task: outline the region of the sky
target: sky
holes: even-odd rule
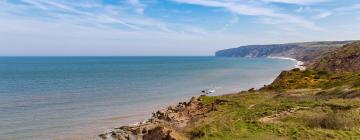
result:
[[[206,56],[213,55],[216,50],[237,47],[241,45],[285,43],[294,42],[331,40],[360,40],[360,0],[354,0],[0,0],[0,56],[159,56]]]

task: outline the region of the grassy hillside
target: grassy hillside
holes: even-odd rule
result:
[[[360,70],[357,64],[360,63],[359,57],[360,51],[360,43],[356,42],[345,46],[324,56],[313,64],[315,65],[308,70],[302,71],[296,69],[282,72],[272,84],[265,86],[259,90],[250,90],[231,95],[211,97],[201,97],[202,104],[213,104],[218,100],[226,101],[221,104],[217,105],[216,110],[207,114],[203,118],[188,126],[183,132],[191,139],[217,140],[218,139],[251,139],[256,140],[281,139],[313,139],[317,140],[328,139],[360,139]]]
[[[227,100],[222,104],[217,106],[217,110],[208,114],[204,118],[189,126],[185,132],[191,139],[275,139],[360,139],[360,99],[360,74],[351,73],[341,74],[330,74],[322,72],[310,71],[299,71],[296,69],[284,73],[272,84],[261,89],[263,90],[242,92],[237,94],[213,97],[201,97],[201,101],[205,104],[210,104],[217,100]]]

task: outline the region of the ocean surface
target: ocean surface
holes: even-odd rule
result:
[[[281,71],[293,68],[296,62],[288,60],[260,58],[229,58],[207,57],[0,57],[0,140],[36,140],[59,139],[94,139],[96,135],[114,127],[136,123],[150,117],[155,110],[180,101],[186,101],[192,96],[200,95],[200,91],[206,88],[216,88],[216,95],[235,92],[253,87],[260,87],[271,82]]]

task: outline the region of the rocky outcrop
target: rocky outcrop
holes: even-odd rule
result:
[[[354,41],[329,41],[325,42],[316,42],[294,43],[283,44],[261,45],[255,45],[243,46],[236,48],[229,49],[217,51],[215,55],[219,57],[286,57],[293,58],[306,63],[310,63],[314,61],[319,59],[323,55],[335,50],[346,44],[353,42]]]
[[[169,122],[173,125],[179,128],[184,127],[192,120],[202,116],[211,110],[208,106],[203,105],[199,100],[199,98],[192,97],[190,101],[188,103],[184,102],[178,104],[174,106],[170,106],[166,109],[160,110],[153,114],[153,119],[163,120]]]
[[[343,72],[356,72],[360,71],[360,42],[356,42],[349,44],[342,47],[324,56],[313,64],[311,68],[321,71]]]
[[[168,108],[160,110],[155,112],[151,118],[145,122],[137,125],[131,126],[123,126],[115,129],[107,133],[99,135],[100,138],[104,140],[182,140],[187,138],[183,136],[179,133],[177,131],[185,127],[189,124],[205,116],[205,114],[210,112],[216,110],[216,105],[220,104],[227,101],[219,100],[215,101],[213,104],[207,105],[202,104],[201,99],[193,96],[189,102],[181,102],[176,105],[170,106]]]
[[[179,133],[175,131],[170,127],[162,125],[155,123],[154,124],[150,123],[145,123],[147,124],[141,124],[134,126],[124,126],[115,129],[110,132],[104,134],[100,134],[99,137],[104,140],[182,140],[187,139]]]

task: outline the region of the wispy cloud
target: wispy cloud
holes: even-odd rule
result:
[[[309,5],[319,3],[326,2],[330,0],[262,0],[265,2],[281,3],[293,4],[304,5]]]
[[[314,23],[310,21],[300,17],[288,14],[277,12],[276,9],[267,7],[266,5],[262,5],[260,6],[254,5],[248,2],[241,2],[243,3],[237,2],[228,1],[216,0],[172,0],[179,3],[191,4],[209,7],[212,7],[223,8],[236,14],[242,15],[257,16],[264,17],[273,18],[274,22],[272,23],[289,23],[296,24],[299,26],[310,29],[315,30],[321,30],[321,28],[319,27]]]
[[[333,15],[333,11],[328,10],[324,9],[314,8],[316,9],[309,7],[311,6],[302,6],[295,10],[295,12],[301,14],[306,15],[310,15],[310,17],[314,18],[312,19],[317,19],[317,20],[329,17],[329,16]]]
[[[138,0],[128,0],[128,1],[130,4],[131,5],[134,7],[136,12],[140,14],[143,14],[145,9],[145,5],[143,4]]]
[[[329,11],[324,11],[314,17],[317,19],[320,19],[328,17],[332,15],[333,13]]]
[[[83,3],[83,5],[80,5],[81,2],[74,4],[64,1],[42,0],[21,0],[25,5],[9,3],[6,5],[12,5],[12,10],[14,11],[26,13],[29,12],[29,9],[41,12],[45,12],[47,16],[56,20],[60,20],[60,22],[68,22],[76,24],[82,24],[98,26],[110,26],[118,28],[122,26],[133,30],[156,29],[165,31],[169,31],[165,23],[146,17],[135,15],[128,14],[124,12],[121,8],[114,6],[101,5],[98,2],[96,6],[89,6],[89,3]],[[44,18],[44,15],[32,15],[36,18]],[[137,4],[135,0],[131,0],[133,4]],[[28,8],[19,8],[25,6]],[[17,9],[13,8],[17,7]],[[143,10],[140,11],[143,12]]]
[[[232,26],[239,22],[239,18],[235,13],[231,19],[229,19],[228,23],[227,23],[219,30],[217,31],[220,32],[224,32],[225,31]]]
[[[334,10],[334,11],[339,12],[353,12],[360,9],[360,3],[356,3],[358,4],[354,4],[347,6],[339,7],[335,9]]]

